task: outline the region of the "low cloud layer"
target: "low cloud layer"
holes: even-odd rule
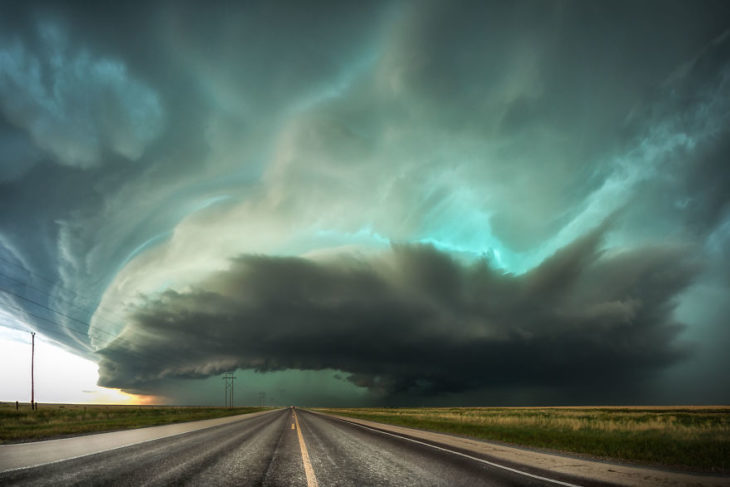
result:
[[[568,245],[527,274],[517,276],[497,271],[485,260],[465,264],[427,245],[395,245],[386,253],[368,256],[343,255],[325,260],[248,255],[234,259],[229,270],[215,274],[188,292],[168,292],[134,311],[132,321],[118,339],[100,352],[100,385],[140,391],[162,379],[205,377],[236,369],[273,370],[341,370],[348,381],[385,396],[400,393],[424,395],[466,391],[491,386],[588,386],[599,381],[607,387],[628,387],[684,357],[685,349],[676,339],[683,326],[672,318],[676,296],[690,284],[698,269],[684,248],[653,246],[613,253],[601,251],[602,227]]]

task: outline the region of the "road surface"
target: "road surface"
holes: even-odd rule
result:
[[[418,486],[516,486],[533,485],[538,486],[577,485],[569,479],[548,479],[538,472],[521,472],[519,467],[501,466],[489,459],[343,421],[327,416],[297,409],[282,409],[217,426],[43,465],[0,472],[0,485],[31,485],[36,486],[91,485],[140,486],[146,485],[327,486],[364,486],[369,485]]]

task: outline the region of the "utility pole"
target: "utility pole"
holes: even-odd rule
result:
[[[237,378],[231,374],[233,373],[229,373],[224,375],[222,379],[225,381],[224,394],[224,399],[225,407],[229,408],[233,407],[234,397],[234,385],[233,381]]]
[[[35,411],[34,390],[34,344],[35,332],[31,332],[32,342],[32,350],[31,373],[31,409]]]

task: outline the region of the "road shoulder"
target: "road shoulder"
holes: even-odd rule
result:
[[[537,452],[474,439],[392,425],[365,420],[312,411],[316,414],[321,414],[352,423],[387,432],[452,448],[456,451],[472,453],[513,466],[524,466],[527,470],[567,476],[590,483],[603,483],[641,487],[705,486],[712,487],[730,486],[730,477],[698,474],[670,472],[663,470],[579,459],[572,457]]]
[[[75,437],[15,444],[0,445],[0,472],[33,467],[93,454],[199,430],[226,424],[251,418],[276,411],[272,410],[226,417],[156,426],[111,432],[84,435]]]

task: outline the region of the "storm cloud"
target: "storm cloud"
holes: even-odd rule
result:
[[[194,391],[220,385],[214,374],[235,369],[261,385],[290,373],[318,376],[351,403],[415,397],[482,403],[494,396],[469,392],[510,388],[516,399],[555,402],[727,402],[730,398],[717,371],[728,368],[725,306],[730,288],[730,5],[721,1],[363,2],[249,2],[201,5],[190,2],[101,3],[53,2],[5,2],[0,25],[0,307],[4,326],[40,332],[68,351],[99,362],[101,383],[131,391],[167,390],[169,402],[199,400]]]
[[[104,149],[132,160],[138,159],[148,144],[158,136],[164,124],[164,112],[156,93],[142,83],[131,78],[124,63],[118,60],[96,57],[87,50],[71,47],[63,27],[51,22],[42,22],[37,27],[38,53],[31,52],[19,39],[12,39],[0,53],[0,108],[7,120],[30,133],[39,147],[51,152],[60,164],[85,168],[100,164]]]
[[[681,359],[688,350],[676,339],[683,326],[672,317],[677,295],[691,283],[699,268],[686,249],[667,246],[646,247],[615,253],[601,252],[602,227],[563,248],[531,271],[518,277],[495,270],[486,259],[464,264],[428,245],[394,245],[389,251],[375,255],[341,255],[323,260],[249,255],[233,259],[230,269],[217,273],[186,293],[168,292],[133,311],[130,325],[101,353],[100,384],[148,392],[145,386],[166,378],[203,377],[237,369],[253,369],[260,372],[290,369],[315,370],[332,369],[344,372],[348,380],[377,394],[439,394],[507,384],[529,386],[569,385],[597,381],[605,387],[626,387]]]

